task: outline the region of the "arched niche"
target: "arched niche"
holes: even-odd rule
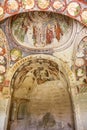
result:
[[[70,88],[67,75],[64,69],[61,64],[60,60],[52,56],[46,55],[32,55],[28,57],[23,59],[17,63],[13,67],[14,72],[11,78],[11,82],[10,86],[11,86],[13,90],[12,97],[10,115],[9,125],[8,129],[13,129],[11,130],[23,128],[23,130],[28,129],[32,130],[33,129],[50,129],[69,129],[74,130],[75,125],[74,122],[73,106],[70,94],[69,89]]]
[[[55,13],[39,11],[31,11],[33,12],[22,13],[13,17],[9,19],[5,22],[6,26],[8,26],[9,27],[5,27],[5,29],[8,39],[9,43],[10,43],[14,46],[20,49],[21,50],[29,52],[29,51],[34,53],[48,52],[61,51],[64,49],[68,48],[72,43],[76,33],[77,29],[76,25],[77,25],[76,21],[73,20],[66,16],[60,15]]]

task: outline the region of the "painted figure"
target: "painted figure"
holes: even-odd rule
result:
[[[53,31],[51,29],[50,24],[48,24],[46,32],[46,44],[51,44],[52,41],[54,36],[53,35]]]
[[[60,40],[60,36],[64,34],[63,33],[60,27],[60,24],[59,26],[57,22],[57,26],[56,24],[55,27],[56,37],[58,41]]]

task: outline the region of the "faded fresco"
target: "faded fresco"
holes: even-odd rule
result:
[[[12,81],[11,86],[12,86],[14,90],[12,98],[12,103],[10,117],[9,126],[8,130],[29,130],[27,129],[34,130],[74,130],[73,114],[71,100],[69,95],[67,83],[64,75],[61,71],[56,63],[52,61],[44,59],[39,58],[37,59],[32,59],[25,63],[21,66],[20,67],[14,75]],[[67,114],[68,111],[68,116]]]
[[[87,26],[87,8],[86,10],[87,4],[87,0],[0,0],[0,21],[2,21],[2,20],[12,16],[16,14],[17,14],[30,11],[39,11],[54,12],[58,14],[62,14],[68,16],[77,20],[81,23],[82,23]]]
[[[50,48],[54,48],[62,46],[65,44],[67,44],[66,42],[71,36],[72,38],[73,32],[73,21],[67,17],[66,17],[52,13],[38,12],[31,12],[29,13],[21,14],[12,18],[11,21],[9,21],[11,25],[10,28],[9,33],[11,30],[11,34],[16,43],[18,43],[23,46],[34,49],[38,49],[43,48],[41,49]],[[66,36],[66,40],[65,38]]]
[[[28,13],[24,13],[19,15],[15,15],[15,16],[11,18],[6,20],[4,24],[1,25],[2,27],[5,26],[5,32],[7,36],[9,44],[11,45],[13,49],[11,51],[11,57],[13,61],[17,60],[17,55],[19,56],[18,60],[19,59],[22,57],[22,53],[20,49],[20,48],[24,50],[25,51],[32,51],[33,53],[38,52],[43,52],[41,51],[47,52],[45,51],[50,52],[56,50],[62,50],[66,48],[71,45],[72,42],[75,35],[76,29],[76,23],[71,19],[70,19],[67,17],[53,13],[43,12],[30,12]],[[13,48],[14,45],[17,49]],[[16,57],[12,55],[16,54]],[[13,47],[12,45],[13,43]]]
[[[51,44],[53,40],[53,44],[54,42],[55,44],[54,37],[56,41],[59,41],[60,39],[60,35],[63,35],[62,29],[61,29],[59,24],[58,26],[58,20],[56,20],[56,18],[51,17],[51,13],[50,13],[35,12],[28,14],[23,14],[25,15],[21,16],[14,21],[15,17],[13,20],[12,25],[12,32],[14,37],[19,41],[24,44],[25,42],[25,46],[29,46],[26,44],[29,44],[31,42],[32,45],[37,47],[40,46],[45,46],[45,44],[48,45],[46,44]],[[21,31],[23,34],[20,35]],[[57,32],[55,31],[58,30]],[[22,17],[22,21],[21,19]],[[51,22],[52,20],[52,24]],[[48,21],[48,25],[47,23]],[[37,19],[39,20],[36,20]],[[42,45],[39,45],[40,44]]]
[[[78,1],[72,1],[67,5],[67,9],[65,8],[67,1],[57,0],[53,1],[48,0],[42,1],[44,0],[33,1],[35,0],[27,1],[23,0],[22,2],[13,0],[13,2],[6,0],[5,3],[7,7],[5,10],[6,14],[15,15],[7,19],[0,22],[0,121],[2,122],[0,126],[0,130],[87,130],[87,125],[86,121],[87,113],[87,28],[76,21],[64,15],[58,14],[50,11],[46,12],[44,11],[46,10],[63,11],[65,10],[68,16],[72,17],[77,19],[77,17],[82,18],[82,22],[86,25],[87,20],[85,16],[87,12],[85,10],[81,12],[82,7]],[[38,7],[39,11],[32,11]],[[52,6],[50,8],[50,2],[52,2]],[[58,8],[58,3],[60,3],[60,8]],[[20,11],[21,9],[21,14],[16,14]],[[22,6],[24,10],[27,10],[27,12],[22,10]],[[1,5],[0,9],[4,7]],[[30,13],[29,9],[32,9]],[[82,3],[84,4],[86,1]]]

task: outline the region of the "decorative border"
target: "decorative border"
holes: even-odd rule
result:
[[[55,0],[52,0],[51,7],[52,5],[53,11],[55,11],[61,13],[66,9],[67,6],[66,3],[67,5],[66,0],[64,0],[62,1],[66,4],[64,4],[64,8],[59,11],[59,9],[55,9],[53,6],[54,2],[57,2],[55,1],[57,0],[53,1]]]
[[[21,0],[20,5],[20,6],[23,11],[22,12],[34,11],[32,10],[35,8],[36,2],[37,1],[33,0],[34,1],[34,5],[29,9],[30,8],[26,9],[24,4],[22,0]]]
[[[79,2],[73,0],[73,1],[70,2],[67,6],[67,12],[68,16],[73,17],[71,18],[75,18],[79,16],[81,12],[81,4],[80,6]],[[79,13],[75,15],[75,16],[70,14],[68,10],[68,8],[71,3],[75,3],[79,5],[80,9]],[[75,8],[74,7],[74,9],[75,9]]]
[[[53,3],[54,1],[53,0],[49,0],[49,4],[47,8],[40,8],[38,5],[38,0],[34,0],[34,6],[30,9],[28,9],[24,8],[24,6],[22,0],[13,0],[18,2],[18,10],[14,11],[13,12],[9,10],[10,11],[7,10],[8,6],[7,2],[9,1],[7,0],[2,0],[0,3],[0,7],[4,8],[3,9],[3,13],[4,11],[3,16],[1,13],[0,20],[1,21],[7,18],[16,14],[18,14],[23,12],[34,11],[49,11],[47,12],[51,11],[49,12],[55,12],[61,14],[66,15],[74,19],[75,19],[81,23],[83,23],[86,27],[87,25],[87,24],[85,24],[82,20],[81,16],[82,12],[86,7],[87,10],[87,3],[85,2],[83,1],[85,0],[66,0],[68,1],[64,0],[65,4],[64,6],[66,7],[62,10],[59,10],[59,11],[53,7]],[[80,6],[80,13],[74,17],[68,13],[67,9],[69,5],[71,2],[75,2],[79,4]],[[26,0],[26,3],[31,1]]]
[[[49,3],[47,7],[43,8],[40,7],[38,1],[40,0],[37,0],[36,3],[37,6],[40,10],[45,11],[43,10],[48,10],[49,9],[51,5],[50,0],[49,1]]]
[[[84,25],[86,25],[87,26],[87,8],[84,8],[81,12],[80,17],[81,18],[81,22],[84,23]],[[83,12],[85,12],[85,14],[86,16],[84,17],[84,20],[82,16]],[[85,20],[85,21],[84,21]]]

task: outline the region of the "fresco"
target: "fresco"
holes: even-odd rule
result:
[[[6,10],[8,14],[13,14],[14,12],[14,14],[19,11],[19,2],[16,0],[10,1],[12,0],[6,0],[5,2]]]
[[[23,130],[28,129],[33,130],[61,130],[59,129],[68,130],[74,130],[73,114],[71,106],[71,102],[69,97],[68,88],[65,76],[63,74],[59,68],[58,63],[57,65],[54,61],[42,58],[33,58],[28,61],[22,64],[17,70],[14,75],[12,79],[11,86],[12,86],[14,90],[12,100],[12,106],[9,124],[8,130]],[[67,115],[67,111],[68,111],[69,115]]]
[[[2,30],[1,28],[0,30],[0,89],[2,89],[2,88],[5,84],[5,79],[7,70],[9,66],[9,51],[8,53],[9,48],[8,45],[7,40],[3,31]]]
[[[52,2],[52,6],[54,10],[56,10],[60,12],[64,11],[66,7],[66,1],[64,0],[53,0]]]
[[[74,23],[73,25],[73,20],[72,20],[67,17],[55,14],[44,12],[39,12],[35,11],[37,12],[31,12],[18,15],[17,15],[9,20],[8,22],[9,26],[8,33],[10,38],[10,35],[12,40],[13,38],[13,42],[17,44],[21,45],[22,48],[35,49],[35,50],[42,49],[54,49],[62,47],[67,47],[70,43],[71,45],[71,41],[74,36],[74,33],[76,29]],[[70,42],[67,42],[68,41]]]
[[[10,57],[13,62],[16,62],[22,58],[22,51],[18,49],[15,48],[11,50],[10,53]]]
[[[69,3],[67,10],[69,15],[73,17],[75,17],[79,15],[81,10],[80,5],[79,3],[73,1]]]
[[[77,0],[83,3],[87,4],[87,0]]]
[[[84,37],[84,39],[83,37],[77,47],[76,53],[75,64],[75,68],[76,76],[77,80],[82,79],[83,79],[83,84],[81,84],[78,88],[78,90],[80,93],[85,92],[87,91],[87,36]]]
[[[23,0],[21,1],[23,5],[24,10],[25,9],[32,9],[33,8],[35,4],[34,0]]]
[[[38,4],[38,6],[40,9],[44,9],[48,8],[50,4],[50,0],[38,0],[37,2]]]
[[[87,37],[84,37],[81,41],[78,46],[78,49],[76,55],[75,65],[77,66],[77,76],[79,77],[84,76],[85,72],[85,67],[84,67],[86,64],[86,55],[87,47],[86,49],[87,43]]]
[[[87,1],[85,0],[75,0],[77,1],[73,0],[0,0],[0,19],[1,21],[6,18],[14,15],[17,14],[29,11],[40,11],[55,12],[59,14],[61,14],[66,15],[75,19],[87,26],[87,11],[86,7],[87,5]],[[84,21],[85,18],[85,23]],[[84,11],[85,9],[85,13]]]
[[[8,125],[8,130],[25,130],[29,129],[31,130],[35,129],[40,130],[74,130],[74,123],[73,116],[75,115],[76,130],[86,130],[87,128],[85,121],[86,121],[86,115],[87,111],[86,107],[87,83],[87,58],[86,53],[87,33],[87,28],[76,21],[68,17],[78,18],[86,22],[86,8],[83,12],[80,2],[76,1],[70,2],[70,0],[68,5],[66,1],[47,1],[45,8],[42,5],[43,1],[33,1],[28,4],[32,4],[27,6],[28,1],[19,1],[13,0],[13,6],[10,0],[6,2],[6,8],[4,13],[3,6],[0,5],[1,12],[1,18],[8,14],[8,16],[16,14],[15,16],[0,22],[0,102],[2,102],[0,108],[0,121],[4,122],[1,123],[0,130],[7,130],[7,123]],[[59,12],[63,12],[65,11],[69,17],[56,14]],[[33,8],[38,9],[40,11],[33,11]],[[55,11],[56,13],[50,12],[50,9]],[[11,110],[9,114],[10,104],[11,102]],[[8,118],[10,113],[10,117],[8,124]],[[52,2],[51,8],[49,2]],[[60,3],[60,7],[58,7],[58,2]],[[18,16],[17,13],[20,11],[21,12]],[[27,9],[27,13],[21,13],[24,11],[26,12]],[[12,8],[16,3],[16,6],[12,9]],[[49,13],[44,11],[49,10]],[[84,118],[83,115],[83,109],[84,111]],[[56,61],[52,60],[56,58]],[[11,95],[12,97],[12,103],[11,100]]]

